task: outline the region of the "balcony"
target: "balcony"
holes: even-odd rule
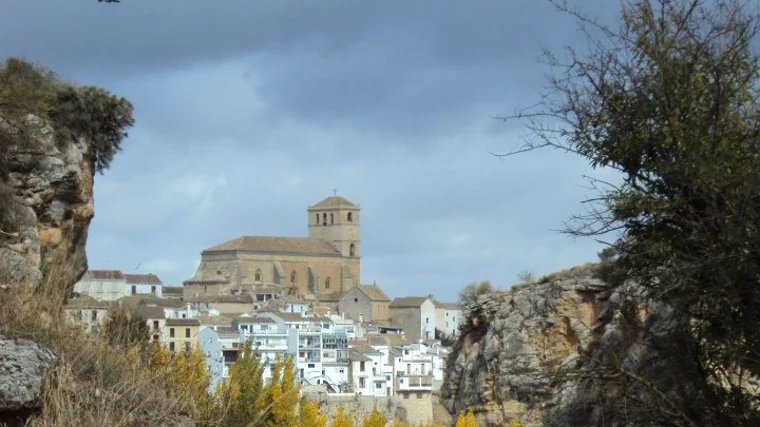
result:
[[[418,375],[414,376],[400,376],[397,380],[397,390],[432,390],[433,384],[433,377],[429,376],[421,376]]]

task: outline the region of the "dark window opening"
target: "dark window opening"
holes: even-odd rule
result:
[[[334,224],[334,215],[332,212],[330,215],[330,221],[331,225]]]
[[[191,336],[191,332],[190,328],[185,328],[185,338],[190,338]]]
[[[330,289],[331,284],[331,280],[330,277],[327,277],[325,280],[325,289]]]
[[[327,214],[325,213],[323,213],[323,226],[326,226],[327,224]]]
[[[259,268],[255,273],[255,280],[256,282],[260,282],[262,279],[262,272]]]
[[[347,220],[348,222],[352,222],[353,218],[352,213],[350,212],[348,213],[347,214]]]
[[[295,284],[296,282],[297,276],[295,271],[294,270],[291,274],[291,276],[290,280],[291,284]]]
[[[350,256],[355,256],[355,246],[352,242],[352,244],[350,244],[349,253],[350,251]]]

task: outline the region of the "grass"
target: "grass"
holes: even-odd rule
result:
[[[0,334],[7,338],[30,339],[51,348],[59,359],[47,377],[41,410],[26,422],[29,427],[151,426],[178,425],[187,413],[184,401],[168,393],[161,378],[156,378],[149,368],[148,353],[136,347],[124,349],[111,346],[103,336],[89,334],[66,320],[63,308],[68,293],[67,284],[58,282],[54,279],[46,279],[36,287],[26,284],[8,284],[0,287]],[[71,277],[65,262],[57,262],[46,277]]]

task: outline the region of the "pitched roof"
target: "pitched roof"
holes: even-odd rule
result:
[[[371,359],[362,353],[358,351],[353,348],[349,348],[349,360],[352,361],[366,362],[371,360]]]
[[[390,307],[395,308],[413,308],[420,307],[426,300],[431,298],[426,296],[420,297],[411,296],[409,297],[402,297],[396,298],[390,303]]]
[[[239,330],[232,327],[231,327],[221,326],[223,327],[218,327],[216,331],[219,335],[236,336],[240,335],[240,334]]]
[[[435,301],[434,301],[437,308],[441,308],[449,310],[462,310],[462,305],[457,303],[443,303]]]
[[[226,326],[231,325],[232,318],[224,316],[198,316],[197,318],[202,325],[222,325]]]
[[[380,346],[407,345],[408,341],[404,335],[396,334],[377,334],[375,335],[368,335],[367,338],[371,345]]]
[[[82,295],[75,298],[70,298],[66,303],[65,308],[72,309],[79,308],[77,309],[85,308],[106,309],[111,307],[111,303],[107,301],[100,301],[88,295]]]
[[[91,280],[124,280],[124,274],[119,270],[89,270],[84,273],[82,280],[90,279]]]
[[[151,273],[147,274],[125,274],[123,275],[126,280],[127,284],[140,284],[161,285],[162,283],[158,276],[154,274]]]
[[[374,284],[372,285],[357,285],[357,288],[370,298],[371,301],[386,302],[390,302],[390,298],[385,294],[379,286]]]
[[[189,297],[185,299],[186,302],[205,303],[252,303],[254,298],[249,294],[240,294],[236,295],[214,295],[193,297]]]
[[[200,326],[200,321],[195,318],[171,318],[166,320],[166,326]]]
[[[134,309],[134,311],[136,314],[146,320],[151,319],[165,319],[165,314],[163,307],[149,306],[139,306]]]
[[[179,286],[164,286],[162,289],[162,294],[165,296],[182,296],[183,294],[183,287]]]
[[[271,324],[276,323],[274,320],[268,317],[258,316],[238,316],[234,318],[238,323],[249,324]]]
[[[319,239],[296,237],[252,236],[242,236],[204,250],[203,253],[238,251],[273,254],[319,255],[326,256],[341,256],[341,253],[331,244],[325,240]]]
[[[326,198],[314,205],[307,210],[319,209],[332,208],[338,208],[343,207],[356,209],[360,207],[341,196],[332,196]]]
[[[383,353],[367,345],[357,345],[350,348],[353,349],[353,350],[365,355],[374,355],[381,354]]]

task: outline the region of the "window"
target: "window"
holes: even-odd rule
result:
[[[352,242],[350,245],[349,251],[349,255],[353,257],[354,255],[355,257],[355,246]]]
[[[334,224],[334,215],[332,212],[330,215],[330,221],[331,225]]]
[[[325,280],[325,289],[330,289],[331,281],[330,277],[327,277]]]
[[[131,294],[133,295],[137,293],[136,287],[137,286],[133,285],[131,287]]]
[[[174,352],[175,350],[175,344],[174,342],[170,342],[169,345],[169,350],[170,352]]]
[[[375,385],[376,389],[382,389],[382,385],[383,386],[381,382],[377,382]]]
[[[297,276],[296,271],[293,271],[291,274],[290,280],[291,284],[295,284],[296,282]]]
[[[354,298],[354,302],[357,303],[358,303],[358,298]]]
[[[91,310],[91,321],[97,321],[97,310]]]
[[[337,371],[340,373],[344,373],[346,371],[342,368],[341,368]]]
[[[191,336],[191,332],[190,328],[185,328],[185,338],[190,338]]]
[[[256,282],[260,282],[262,279],[262,273],[261,269],[257,269],[255,273],[255,280]]]
[[[159,328],[159,321],[155,321],[154,319],[153,324],[153,328],[154,330],[158,330]]]
[[[364,377],[360,377],[359,380],[359,386],[360,388],[364,388],[366,385],[365,379]]]
[[[175,336],[175,330],[174,328],[170,328],[170,338],[174,338]]]
[[[424,323],[429,324],[429,318],[426,318],[426,322]]]
[[[188,352],[189,353],[191,349],[190,346],[190,342],[186,342],[184,343],[185,345],[185,352]]]
[[[319,213],[317,213],[316,216],[316,224],[319,225]]]
[[[347,215],[347,220],[348,222],[352,222],[353,219],[352,212],[348,212]]]
[[[310,363],[306,366],[309,368],[314,368],[315,366],[315,364],[311,363]]]
[[[323,226],[326,226],[327,224],[327,214],[325,213],[323,213]]]
[[[156,286],[152,285],[154,286],[151,286],[151,294],[155,295],[156,293]]]
[[[321,374],[322,375],[324,376],[325,374],[325,369],[322,369]]]
[[[360,363],[360,372],[364,372],[365,370],[365,363],[366,362],[362,361]]]

